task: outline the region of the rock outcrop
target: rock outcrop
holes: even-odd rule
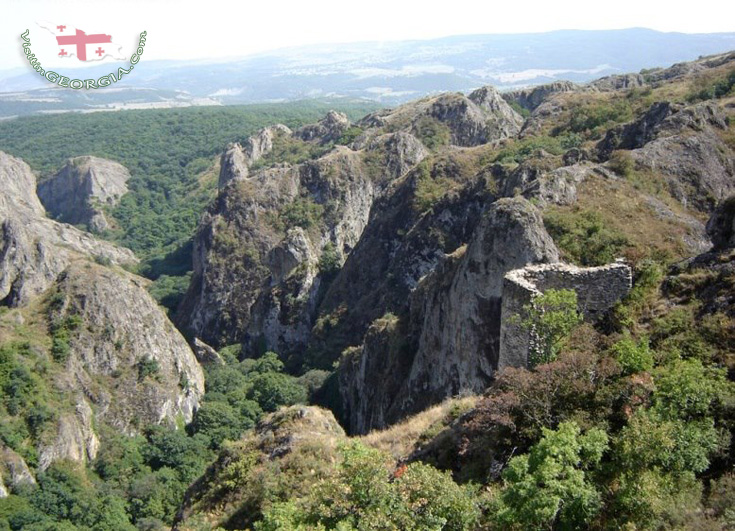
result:
[[[20,487],[37,485],[33,474],[23,458],[11,449],[0,443],[0,498],[6,497],[14,490]]]
[[[601,78],[588,84],[588,88],[604,92],[614,91],[635,88],[644,86],[646,83],[644,76],[640,74],[620,74]]]
[[[138,262],[132,252],[101,241],[69,225],[48,219],[35,193],[35,179],[25,162],[0,152],[0,305],[22,307],[38,301],[45,309],[51,335],[65,329],[63,355],[53,354],[62,368],[54,373],[53,386],[66,396],[72,408],[61,408],[54,434],[48,433],[39,444],[39,468],[43,469],[60,458],[88,462],[95,458],[99,445],[95,424],[104,423],[126,433],[136,433],[144,424],[160,423],[176,424],[177,419],[190,421],[204,391],[203,372],[186,342],[145,288],[147,281],[114,266]]]
[[[378,169],[379,173],[371,174],[359,153],[340,146],[321,158],[295,166],[279,165],[259,171],[249,177],[222,190],[215,204],[202,219],[194,245],[194,274],[192,284],[179,314],[185,316],[180,324],[208,343],[217,346],[230,343],[263,344],[281,353],[294,352],[304,347],[312,327],[322,276],[318,262],[325,251],[331,252],[338,267],[357,242],[366,224],[375,193],[391,176]],[[411,154],[404,152],[403,157],[410,159]]]
[[[638,168],[658,173],[666,179],[671,195],[684,205],[710,213],[717,203],[735,191],[735,159],[716,131],[727,129],[727,119],[721,108],[716,103],[708,102],[685,106],[664,102],[655,104],[635,122],[611,129],[597,147],[601,159],[606,160],[615,149],[631,150],[630,155]]]
[[[502,94],[503,99],[510,103],[515,103],[525,110],[533,111],[548,99],[551,95],[559,93],[570,92],[580,90],[580,86],[568,81],[559,81],[530,88],[511,91]]]
[[[404,105],[392,111],[381,111],[368,115],[357,124],[366,128],[379,127],[410,132],[420,139],[439,134],[443,127],[448,132],[450,144],[458,146],[475,146],[513,136],[519,132],[523,122],[522,117],[516,113],[493,87],[483,87],[474,91],[468,96],[456,93],[440,95]]]
[[[364,345],[350,352],[340,365],[339,373],[345,419],[351,432],[361,433],[393,423],[404,416],[464,391],[480,392],[488,385],[497,366],[500,325],[500,308],[503,277],[510,270],[530,263],[558,261],[558,252],[545,230],[539,213],[528,201],[517,198],[498,200],[481,219],[468,245],[447,258],[431,273],[423,278],[411,296],[407,322],[386,323],[384,318],[374,323],[366,335]]]
[[[294,136],[308,142],[316,142],[321,144],[325,144],[337,141],[347,130],[351,126],[350,121],[344,113],[333,111],[329,111],[325,118],[314,124],[307,125],[295,131]]]
[[[256,134],[248,138],[243,145],[236,143],[228,144],[221,158],[220,171],[218,185],[220,189],[224,188],[229,182],[248,178],[250,166],[262,159],[272,151],[274,140],[279,136],[285,136],[292,135],[292,131],[287,126],[279,124],[262,129]]]
[[[70,159],[62,169],[54,175],[38,184],[38,196],[48,212],[54,219],[74,225],[85,225],[93,232],[101,232],[110,228],[102,207],[116,205],[128,189],[126,184],[130,177],[128,170],[120,164],[109,160],[91,156],[83,156]]]
[[[29,166],[20,160],[0,152],[0,303],[12,307],[26,304],[32,298],[46,290],[72,261],[79,257],[91,258],[112,264],[136,264],[138,260],[131,251],[97,240],[88,234],[69,225],[53,221],[45,217],[43,208],[35,193],[36,185],[35,178]]]
[[[80,324],[72,334],[69,342],[71,354],[66,364],[71,377],[68,381],[69,393],[80,387],[95,407],[97,419],[128,433],[136,432],[138,426],[166,422],[173,425],[178,416],[189,422],[204,391],[203,372],[187,343],[145,289],[144,281],[126,273],[90,264],[72,264],[62,275],[58,282],[51,319],[59,323],[74,317]],[[98,380],[112,378],[115,384],[111,389],[98,385]]]

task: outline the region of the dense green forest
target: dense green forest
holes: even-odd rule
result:
[[[132,177],[128,184],[130,191],[112,212],[117,228],[102,236],[130,248],[142,259],[141,273],[155,279],[162,274],[181,275],[190,269],[190,250],[188,244],[201,213],[216,192],[216,176],[213,171],[218,155],[229,142],[240,142],[264,126],[281,123],[293,128],[316,121],[331,109],[343,111],[353,120],[376,108],[374,103],[339,100],[309,100],[299,102],[237,106],[144,110],[82,114],[72,113],[49,116],[24,117],[0,122],[0,150],[23,159],[43,178],[56,172],[70,156],[93,155],[119,162],[130,170]]]

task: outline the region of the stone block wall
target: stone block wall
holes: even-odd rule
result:
[[[528,360],[530,337],[529,332],[521,324],[523,308],[539,295],[550,289],[574,289],[577,294],[579,311],[587,321],[595,321],[613,307],[615,303],[627,294],[632,286],[632,272],[629,266],[621,262],[616,262],[605,266],[584,268],[566,264],[548,264],[532,265],[511,271],[505,275],[502,294],[500,342],[498,365],[499,370],[505,367],[526,367]]]

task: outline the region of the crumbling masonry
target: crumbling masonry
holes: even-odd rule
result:
[[[521,320],[512,316],[522,315],[524,306],[530,304],[534,298],[549,289],[572,289],[576,291],[578,300],[578,309],[586,321],[594,321],[600,317],[629,292],[632,286],[631,267],[621,262],[617,262],[599,267],[581,268],[566,264],[550,264],[532,265],[511,271],[504,276],[501,309],[500,347],[498,365],[499,370],[505,367],[527,367],[530,339],[529,331],[521,325]]]

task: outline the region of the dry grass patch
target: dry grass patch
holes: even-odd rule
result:
[[[397,460],[407,457],[414,451],[422,440],[427,439],[426,434],[433,432],[437,433],[465,412],[473,408],[479,399],[475,396],[448,399],[443,402],[416,415],[410,417],[400,423],[383,430],[374,431],[364,436],[358,438],[362,443],[390,454]]]

